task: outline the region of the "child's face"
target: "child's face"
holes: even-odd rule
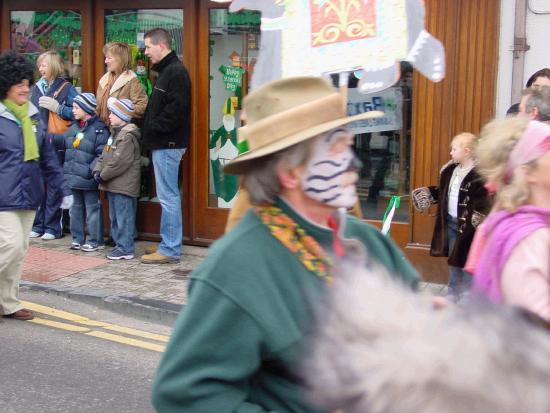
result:
[[[111,112],[109,112],[109,119],[111,126],[118,127],[120,127],[126,125],[127,122],[121,119],[113,113]]]
[[[87,116],[88,115],[78,104],[74,103],[73,102],[73,107],[72,111],[75,119],[78,120],[84,120]]]
[[[460,164],[467,160],[471,158],[471,153],[470,149],[465,146],[460,140],[454,140],[451,144],[451,149],[450,154],[453,161]]]

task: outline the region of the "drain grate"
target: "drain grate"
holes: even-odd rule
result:
[[[176,269],[171,271],[175,274],[173,277],[170,277],[174,279],[178,279],[182,280],[187,278],[187,277],[191,272],[191,270],[187,270]]]

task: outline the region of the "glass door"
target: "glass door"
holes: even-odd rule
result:
[[[192,58],[194,51],[193,37],[194,23],[194,2],[190,0],[159,0],[154,2],[149,0],[96,0],[95,15],[97,19],[95,38],[95,73],[96,87],[99,80],[106,70],[102,51],[105,44],[112,42],[122,42],[129,45],[132,55],[132,68],[138,77],[147,95],[151,94],[157,75],[144,52],[144,35],[148,30],[159,27],[168,30],[172,37],[172,48],[190,73],[192,87],[194,82],[195,62]],[[143,149],[142,156],[150,160],[142,169],[141,191],[137,213],[137,226],[141,238],[158,240],[160,228],[160,203],[156,194],[154,172],[150,152]],[[189,186],[190,154],[193,145],[191,136],[189,149],[180,166],[180,190],[182,194],[182,206],[184,226],[184,236],[188,241],[191,237],[192,227],[190,207],[190,191]]]
[[[198,160],[195,167],[197,185],[194,194],[196,205],[196,240],[207,242],[216,239],[223,234],[228,211],[239,195],[239,177],[223,173],[224,165],[239,154],[237,130],[242,124],[242,100],[248,92],[250,82],[259,51],[261,39],[260,28],[260,13],[248,11],[232,13],[222,4],[211,1],[201,1],[199,24],[199,65],[201,69],[198,76],[199,98],[197,140],[195,148]]]

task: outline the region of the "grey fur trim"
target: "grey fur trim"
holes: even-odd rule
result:
[[[382,269],[367,272],[350,268],[343,277],[335,277],[335,282],[329,290],[330,295],[319,313],[320,327],[304,367],[311,393],[310,399],[329,412],[340,410],[347,413],[403,413],[414,412],[431,413],[450,412],[455,413],[516,412],[548,413],[550,404],[550,336],[546,332],[527,323],[508,307],[490,307],[483,303],[472,302],[464,309],[453,306],[437,311],[433,309],[432,296],[425,294],[415,294],[392,282]]]
[[[411,197],[413,205],[416,210],[420,212],[424,212],[425,210],[429,209],[431,205],[435,203],[435,201],[431,194],[431,193],[428,187],[421,187],[414,189],[411,193]]]
[[[481,213],[477,211],[474,211],[471,218],[471,222],[473,227],[476,228],[482,223],[486,216],[486,215]]]

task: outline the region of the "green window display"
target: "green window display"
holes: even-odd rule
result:
[[[230,208],[238,197],[239,181],[237,176],[229,175],[223,172],[223,166],[245,149],[245,145],[237,140],[237,130],[241,123],[241,102],[248,89],[258,55],[260,38],[260,13],[247,11],[236,13],[229,13],[227,9],[210,9],[209,41],[210,51],[210,82],[209,87],[210,97],[209,120],[210,131],[209,144],[209,207],[220,208]]]

